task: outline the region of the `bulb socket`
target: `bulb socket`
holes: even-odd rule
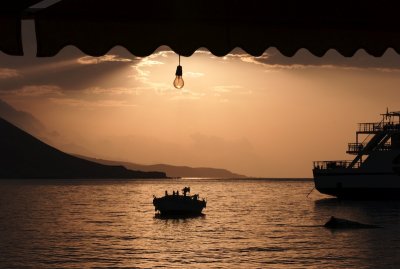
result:
[[[178,65],[176,70],[176,74],[174,75],[178,76],[182,76],[182,72],[183,74],[182,70],[182,66],[180,65]]]

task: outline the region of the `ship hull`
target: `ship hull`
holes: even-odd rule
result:
[[[315,188],[321,193],[345,199],[366,199],[370,200],[393,199],[400,200],[400,175],[389,173],[376,173],[372,174],[364,173],[352,173],[348,174],[344,173],[336,173],[332,171],[331,172],[318,174],[319,173],[314,173],[314,178]]]
[[[153,203],[155,207],[155,211],[159,211],[161,215],[201,215],[203,210],[206,206],[206,202],[201,200],[195,200],[190,197],[180,196],[165,196],[167,197],[154,198]]]

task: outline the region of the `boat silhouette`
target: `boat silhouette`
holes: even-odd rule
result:
[[[347,199],[400,199],[400,112],[387,112],[381,115],[383,119],[379,122],[365,123],[359,123],[355,143],[349,143],[347,153],[355,156],[354,160],[326,161],[318,161],[314,162],[313,174],[316,189],[321,193]]]
[[[157,198],[155,195],[153,199],[153,204],[155,207],[155,211],[158,211],[161,216],[192,216],[201,215],[203,210],[206,206],[207,202],[204,198],[200,199],[198,194],[188,195],[190,192],[190,187],[186,187],[182,189],[183,195],[180,195],[178,190],[169,195],[167,191],[165,191],[165,196]]]

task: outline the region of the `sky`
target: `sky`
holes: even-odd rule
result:
[[[216,57],[203,48],[190,57],[181,57],[185,87],[179,91],[172,86],[179,57],[167,47],[162,47],[149,57],[139,58],[120,47],[115,47],[105,55],[97,58],[85,55],[74,47],[65,47],[56,57],[44,58],[34,57],[36,53],[33,23],[25,20],[23,27],[24,56],[9,56],[0,52],[0,99],[15,109],[31,116],[30,121],[35,121],[36,127],[29,129],[34,135],[54,146],[65,151],[93,157],[147,164],[163,163],[188,166],[225,168],[237,173],[255,177],[312,177],[312,162],[318,160],[331,160],[352,159],[345,154],[348,142],[354,142],[357,122],[376,122],[387,109],[395,111],[400,110],[400,56],[390,49],[381,58],[375,58],[360,50],[352,58],[345,58],[332,49],[323,57],[319,58],[302,49],[292,58],[283,56],[274,48],[270,48],[260,57],[253,57],[238,48],[224,57]]]

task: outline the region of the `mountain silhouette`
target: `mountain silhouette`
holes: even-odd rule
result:
[[[46,131],[46,127],[36,118],[31,114],[25,111],[18,110],[13,107],[1,99],[0,100],[0,117],[4,119],[13,124],[19,128],[27,132],[36,136],[42,135]]]
[[[115,161],[99,159],[87,157],[86,156],[76,155],[81,158],[100,163],[110,165],[122,165],[129,169],[145,171],[160,171],[165,172],[168,177],[193,177],[216,178],[245,178],[246,176],[234,173],[226,169],[203,167],[175,166],[173,165],[163,164],[145,165],[128,162]]]
[[[51,178],[58,179],[104,179],[127,178],[166,178],[166,174],[162,172],[146,172],[129,170],[120,165],[106,165],[83,159],[68,154],[48,145],[10,123],[2,118],[0,118],[0,178],[14,179],[17,178],[30,178],[47,179]]]

